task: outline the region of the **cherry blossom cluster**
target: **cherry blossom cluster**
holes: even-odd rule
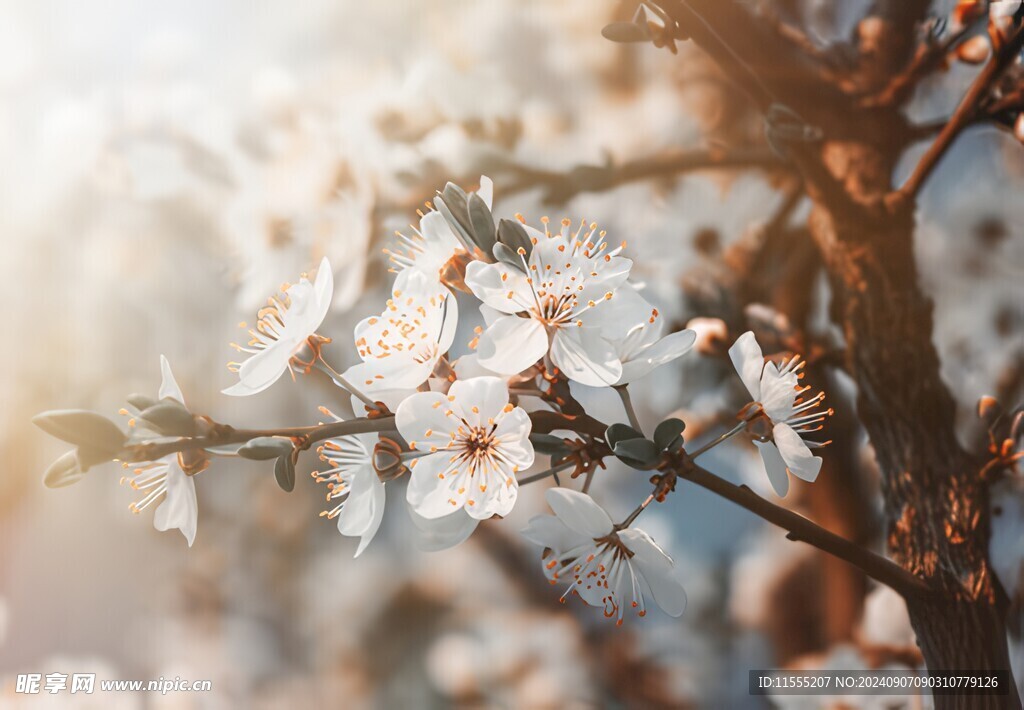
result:
[[[553,514],[534,516],[522,535],[542,548],[541,566],[550,583],[564,585],[563,601],[573,595],[620,623],[628,609],[644,617],[650,601],[674,617],[683,613],[686,597],[672,558],[634,523],[651,501],[662,500],[674,488],[676,476],[704,452],[740,432],[753,436],[774,491],[785,496],[791,475],[814,482],[822,463],[811,450],[824,444],[812,439],[830,412],[821,408],[823,397],[800,385],[804,363],[796,354],[781,361],[766,360],[752,333],[741,335],[728,353],[752,400],[738,411],[738,426],[711,443],[687,453],[683,422],[671,418],[646,437],[631,407],[627,386],[692,350],[697,336],[691,329],[664,334],[665,320],[629,278],[633,263],[597,224],[565,220],[553,225],[546,217],[533,227],[521,215],[496,221],[492,213],[493,183],[483,176],[475,193],[449,184],[428,206],[409,235],[397,234],[397,245],[387,251],[395,276],[390,296],[379,312],[355,325],[351,354],[357,363],[340,373],[327,363],[323,350],[332,340],[321,332],[333,298],[333,270],[325,257],[314,275],[287,285],[260,310],[244,344],[232,344],[244,359],[228,364],[238,380],[222,392],[232,396],[257,396],[286,374],[326,373],[356,415],[347,419],[322,406],[318,425],[280,430],[238,430],[189,411],[166,359],[161,357],[162,383],[156,398],[133,394],[124,410],[129,433],[99,414],[74,410],[46,412],[35,419],[39,427],[77,446],[47,470],[45,482],[54,488],[76,482],[92,465],[119,460],[126,472],[121,481],[140,493],[132,511],[155,507],[154,525],[158,530],[179,529],[192,545],[199,518],[195,479],[217,455],[272,461],[281,488],[292,490],[300,452],[314,447],[322,464],[311,476],[327,490],[325,517],[335,520],[340,534],[359,538],[357,558],[378,532],[391,486],[404,479],[404,497],[422,549],[439,550],[464,542],[482,521],[506,518],[517,505],[520,486],[537,481],[556,481],[545,497]],[[589,496],[590,480],[610,457],[653,474],[654,490],[627,519],[617,523]],[[597,422],[573,396],[570,384],[614,388],[622,397],[625,422]],[[568,469],[582,487],[562,486],[557,474]]]

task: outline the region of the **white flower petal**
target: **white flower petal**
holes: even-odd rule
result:
[[[480,186],[477,193],[481,198],[489,209],[492,209],[493,191],[493,181],[488,176],[482,175],[480,178]]]
[[[385,484],[381,481],[371,466],[364,469],[353,476],[350,492],[343,508],[339,514],[337,523],[339,532],[347,536],[357,536],[361,538],[354,557],[358,557],[364,551],[375,535],[382,521],[385,503]]]
[[[781,374],[774,362],[767,362],[761,377],[761,397],[760,402],[765,412],[772,421],[777,422],[785,421],[792,416],[795,400],[798,395],[799,379],[795,372]]]
[[[627,528],[618,534],[634,554],[631,561],[642,575],[659,607],[669,615],[675,617],[681,616],[685,610],[687,602],[685,590],[677,576],[677,571],[672,560],[654,541],[648,534],[641,530],[633,528]]]
[[[989,544],[989,556],[993,569],[1009,598],[1019,602],[1024,591],[1024,476],[1008,476],[992,485],[990,498],[991,518],[991,534]]]
[[[479,523],[477,519],[471,517],[462,510],[443,517],[432,519],[418,515],[414,510],[410,509],[409,514],[420,534],[415,541],[417,548],[424,551],[440,551],[457,545],[468,539]]]
[[[696,339],[696,333],[691,330],[683,330],[666,336],[641,352],[637,358],[622,363],[623,372],[618,384],[625,384],[645,376],[657,368],[682,356],[691,350]]]
[[[600,387],[615,384],[622,375],[622,366],[611,343],[602,338],[598,330],[586,327],[564,327],[559,329],[552,340],[551,353],[552,362],[569,378],[582,384]]]
[[[754,401],[761,401],[761,374],[766,364],[760,348],[752,331],[747,331],[736,340],[729,350],[729,355],[736,370]]]
[[[789,484],[786,464],[779,451],[773,443],[767,442],[754,441],[763,461],[771,485],[779,497],[784,497],[788,494]]]
[[[445,517],[462,508],[465,502],[465,494],[455,497],[450,489],[453,484],[457,486],[457,475],[450,472],[450,454],[445,452],[423,456],[411,462],[410,468],[411,472],[406,495],[410,507],[422,517],[430,519]],[[442,479],[442,475],[448,476]]]
[[[357,467],[352,471],[349,486],[349,493],[342,509],[337,518],[337,526],[340,533],[347,536],[361,536],[370,524],[374,514],[373,507],[374,482],[381,483],[372,467],[367,465]]]
[[[406,441],[421,451],[429,451],[431,446],[443,447],[448,445],[452,439],[451,435],[460,423],[461,411],[456,414],[447,395],[437,392],[423,392],[414,394],[405,399],[396,410],[396,427]]]
[[[544,356],[548,349],[548,336],[542,324],[536,320],[509,315],[496,320],[481,336],[477,350],[481,365],[496,372],[509,375],[517,374],[531,367]]]
[[[535,453],[532,445],[529,440],[532,429],[532,423],[527,412],[521,408],[517,407],[510,412],[501,415],[494,430],[494,438],[499,442],[501,455],[516,472],[524,471],[534,464]]]
[[[509,402],[509,394],[506,382],[498,377],[480,377],[464,380],[457,380],[449,390],[449,398],[454,398],[454,403],[458,404],[465,416],[467,422],[472,426],[481,426],[487,424],[488,419],[499,417]]]
[[[158,394],[158,399],[170,398],[174,399],[184,405],[184,398],[181,390],[173,375],[167,358],[161,354],[160,359],[162,379]]]
[[[477,298],[490,307],[507,314],[513,314],[528,310],[534,306],[534,297],[525,274],[517,269],[500,263],[492,264],[472,260],[466,267],[465,283]]]
[[[320,327],[327,315],[333,299],[334,283],[334,275],[326,255],[320,262],[313,288],[315,300],[315,307],[313,311],[312,330],[307,335],[311,335]]]
[[[294,344],[280,341],[267,348],[256,353],[242,363],[238,371],[239,382],[232,386],[223,390],[221,393],[232,396],[246,396],[256,394],[265,390],[277,381],[288,369],[288,363],[293,353]]]
[[[780,454],[790,472],[802,480],[809,482],[814,482],[819,474],[822,463],[821,459],[813,456],[809,448],[800,436],[789,425],[782,423],[776,423],[773,429],[773,437]]]
[[[157,509],[154,516],[154,527],[161,532],[174,528],[181,530],[191,548],[196,535],[198,514],[198,506],[194,482],[191,477],[186,475],[179,465],[176,455],[167,458],[168,467],[166,496]]]
[[[606,536],[611,532],[613,524],[607,513],[588,495],[566,488],[556,487],[548,490],[545,497],[549,505],[560,520],[576,532],[592,539]]]
[[[569,528],[563,521],[556,516],[550,515],[538,515],[531,518],[527,526],[521,530],[521,534],[528,540],[545,548],[549,548],[559,553],[569,550],[592,541],[589,537]]]

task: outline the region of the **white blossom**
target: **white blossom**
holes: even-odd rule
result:
[[[623,322],[631,326],[623,336],[613,341],[613,346],[622,366],[622,373],[615,385],[628,384],[649,374],[659,367],[681,357],[693,348],[697,335],[693,330],[683,330],[663,336],[664,320],[658,309],[654,307],[627,285],[619,291],[624,296],[619,303],[628,303]],[[641,312],[647,317],[633,325],[632,317]],[[629,297],[631,290],[635,295]]]
[[[410,237],[400,233],[395,233],[401,245],[395,249],[385,249],[393,268],[398,275],[395,282],[395,288],[405,290],[409,288],[408,281],[414,273],[424,274],[437,283],[441,283],[447,267],[454,258],[467,254],[466,248],[440,211],[430,210],[421,217],[418,227]],[[488,208],[492,207],[493,183],[487,176],[480,176],[480,188],[477,192]]]
[[[623,327],[607,304],[627,279],[632,262],[620,256],[623,247],[610,248],[596,225],[583,223],[573,232],[568,220],[563,220],[561,230],[553,233],[523,226],[534,244],[528,257],[520,250],[521,264],[471,262],[467,267],[466,283],[487,308],[481,308],[488,325],[478,343],[481,364],[501,374],[516,374],[532,366],[550,352],[551,362],[573,380],[587,385],[602,386],[616,383],[622,375],[622,365],[606,335]],[[636,322],[645,317],[637,313]]]
[[[364,319],[355,328],[355,345],[362,361],[347,370],[344,375],[354,386],[393,407],[397,407],[402,400],[430,377],[442,356],[448,351],[454,339],[458,322],[458,303],[446,289],[419,272],[410,272],[410,277],[406,282],[407,290],[395,287],[382,315]]]
[[[586,604],[603,608],[605,616],[621,624],[626,607],[636,610],[639,616],[646,616],[646,598],[652,598],[661,609],[671,616],[679,617],[686,608],[686,594],[677,576],[673,561],[646,532],[630,527],[617,531],[606,512],[587,495],[567,488],[552,488],[547,491],[546,498],[555,515],[535,516],[522,532],[527,539],[545,548],[542,556],[544,572],[552,584],[569,583],[561,601],[576,593]]]
[[[330,307],[333,291],[333,273],[325,257],[319,265],[315,283],[311,283],[304,275],[297,284],[284,286],[281,298],[271,297],[267,306],[260,310],[255,327],[248,331],[251,338],[246,345],[232,344],[239,352],[251,353],[251,357],[240,363],[229,363],[229,367],[239,375],[239,382],[223,391],[224,395],[245,396],[258,393],[268,388],[284,373],[291,370],[294,358],[308,343],[322,323]]]
[[[341,436],[326,440],[318,450],[321,460],[330,464],[330,468],[313,472],[313,477],[318,482],[327,484],[328,492],[326,498],[329,503],[337,502],[332,509],[322,512],[322,516],[337,520],[338,531],[345,536],[359,537],[360,541],[354,556],[358,557],[366,548],[375,535],[383,518],[385,503],[385,485],[378,475],[373,462],[374,450],[379,438],[376,433]]]
[[[789,486],[788,473],[812,483],[820,471],[821,459],[812,455],[811,448],[817,448],[829,443],[806,440],[803,436],[820,430],[825,419],[832,411],[817,409],[826,396],[821,392],[809,399],[802,396],[810,387],[800,387],[799,382],[804,362],[797,354],[778,365],[765,359],[753,333],[748,331],[741,336],[729,350],[730,357],[740,377],[760,411],[769,420],[771,431],[764,441],[755,441],[773,489],[781,498],[787,494]]]
[[[506,515],[513,509],[518,493],[517,473],[530,467],[534,461],[534,450],[529,440],[532,424],[525,410],[510,404],[506,382],[494,377],[480,377],[454,382],[447,395],[437,392],[416,393],[402,402],[396,413],[396,425],[411,449],[423,454],[409,462],[411,477],[407,491],[408,502],[419,515],[432,519],[441,518],[461,509],[477,520]]]
[[[155,461],[130,465],[124,464],[131,474],[121,479],[122,484],[126,482],[134,489],[143,493],[143,497],[130,505],[130,509],[137,514],[163,498],[154,514],[154,527],[161,532],[176,528],[184,535],[190,548],[194,541],[197,528],[198,506],[193,477],[183,470],[178,454],[174,453]],[[165,357],[161,355],[161,365],[162,379],[158,395],[159,399],[173,399],[184,406],[184,398]]]

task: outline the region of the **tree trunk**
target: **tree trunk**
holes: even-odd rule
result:
[[[869,434],[881,470],[889,548],[896,562],[931,582],[937,593],[908,601],[910,616],[929,670],[1008,670],[1009,664],[1003,600],[987,563],[988,521],[987,489],[978,476],[981,462],[961,448],[955,435],[955,402],[940,377],[938,356],[932,341],[932,304],[919,288],[913,248],[913,205],[890,212],[877,207],[890,188],[891,161],[872,147],[857,143],[832,144],[822,147],[826,165],[862,205],[875,205],[874,210],[847,204],[829,204],[828,196],[817,196],[810,229],[822,252],[834,290],[833,316],[846,335],[848,367],[857,384],[859,416]],[[1013,691],[1010,696],[936,696],[936,708],[1015,708],[1020,706]]]

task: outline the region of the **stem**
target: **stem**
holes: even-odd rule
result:
[[[331,367],[321,356],[316,361],[316,366],[327,375],[339,386],[347,391],[352,395],[356,397],[372,410],[379,409],[378,404],[351,384],[346,378]]]
[[[234,429],[229,427],[225,432],[213,436],[184,438],[171,442],[133,445],[128,447],[119,455],[118,460],[126,462],[154,461],[170,454],[236,443],[244,443],[256,438],[274,436],[304,439],[307,444],[311,444],[338,436],[386,431],[395,429],[395,416],[375,418],[362,418],[323,425],[274,429]]]
[[[857,567],[870,577],[891,587],[905,597],[926,595],[932,592],[931,587],[922,580],[888,559],[827,530],[798,514],[769,502],[754,493],[745,486],[736,486],[694,463],[685,469],[677,471],[677,475],[719,495],[788,531],[787,539],[805,542]]]
[[[628,390],[628,385],[618,385],[613,387],[618,394],[625,410],[630,424],[634,430],[643,434],[642,429],[632,403]]]
[[[587,473],[582,487],[581,492],[585,494],[589,494],[589,490],[592,482],[595,475],[596,469],[594,468],[590,468]]]
[[[695,459],[706,452],[731,438],[746,429],[747,425],[747,421],[742,421],[733,428],[716,439],[708,443],[689,454],[691,459]]]
[[[575,466],[575,462],[569,461],[558,464],[546,470],[519,480],[520,487],[552,476],[556,476],[559,472]]]
[[[910,177],[902,187],[893,194],[897,200],[906,200],[915,197],[947,151],[963,130],[973,121],[981,104],[990,90],[992,84],[1006,69],[1014,59],[1024,44],[1024,27],[1020,27],[1008,38],[1002,46],[994,50],[991,58],[975,79],[948,122],[918,164]]]
[[[615,526],[616,531],[628,528],[635,520],[647,507],[655,498],[655,497],[652,493],[622,522]]]

